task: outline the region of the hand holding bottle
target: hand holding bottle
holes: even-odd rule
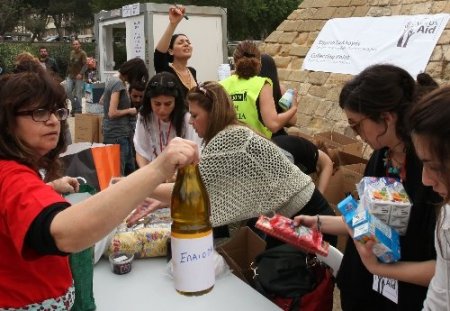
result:
[[[199,153],[197,144],[191,141],[177,137],[172,139],[162,153],[154,160],[150,163],[154,163],[159,169],[159,171],[165,181],[168,177],[172,177],[175,172],[179,167],[183,167],[190,164],[199,163]]]

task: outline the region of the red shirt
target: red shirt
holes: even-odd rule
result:
[[[0,302],[0,308],[12,307],[16,308],[48,299],[64,295],[73,282],[67,256],[42,256],[23,245],[28,230],[32,222],[41,211],[52,204],[65,201],[60,195],[42,181],[38,174],[29,168],[14,161],[0,160]]]

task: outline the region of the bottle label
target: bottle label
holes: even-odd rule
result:
[[[291,107],[293,99],[293,91],[292,89],[288,89],[280,99],[279,102],[279,104],[283,110],[287,110]]]
[[[181,234],[172,232],[171,241],[173,272],[175,287],[178,291],[187,292],[196,292],[205,290],[213,286],[215,282],[215,278],[213,236],[212,229],[204,233],[186,234]]]

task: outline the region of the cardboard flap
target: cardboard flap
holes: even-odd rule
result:
[[[360,140],[346,136],[346,135],[335,132],[327,131],[328,132],[323,132],[315,134],[314,137],[316,141],[320,141],[324,142],[327,148],[333,149],[337,149],[340,151],[344,151],[351,154],[358,156],[362,156],[363,148],[363,144]]]
[[[250,284],[252,283],[253,272],[250,267],[251,264],[259,253],[265,250],[266,242],[248,227],[241,227],[230,240],[216,249],[218,253],[223,256],[233,273],[242,280]]]

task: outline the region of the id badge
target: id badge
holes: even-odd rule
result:
[[[382,277],[375,275],[373,275],[373,285],[372,289],[397,304],[398,302],[398,281],[394,279]]]

